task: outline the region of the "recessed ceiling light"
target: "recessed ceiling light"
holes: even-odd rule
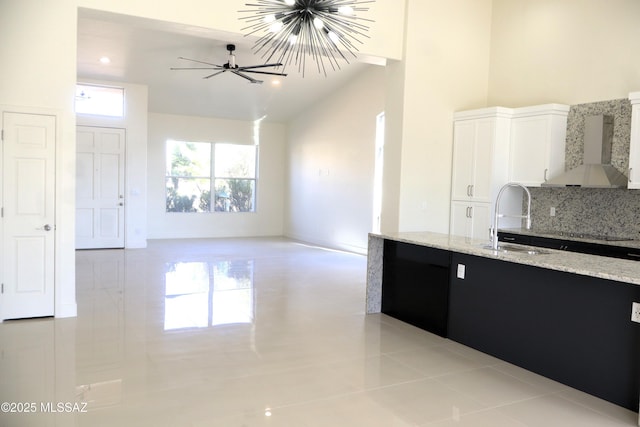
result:
[[[280,86],[281,84],[281,80],[277,79],[273,79],[271,82],[272,86]]]
[[[111,62],[109,57],[108,57],[105,56],[100,58],[100,62],[103,64],[109,64]]]

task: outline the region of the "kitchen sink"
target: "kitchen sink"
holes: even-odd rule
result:
[[[534,247],[526,246],[522,245],[506,244],[499,244],[496,252],[503,253],[518,253],[530,255],[536,255],[549,254],[550,252],[546,250]],[[491,245],[483,245],[482,248],[487,249],[494,250]]]

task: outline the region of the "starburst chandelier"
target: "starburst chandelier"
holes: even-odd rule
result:
[[[326,73],[325,58],[333,70],[340,69],[339,60],[341,59],[348,63],[348,57],[356,58],[357,44],[362,44],[358,37],[368,37],[365,33],[369,27],[362,22],[374,22],[357,16],[361,12],[368,11],[368,7],[362,7],[363,4],[373,3],[374,0],[363,1],[343,0],[256,0],[245,5],[253,9],[239,12],[252,14],[239,18],[247,21],[250,25],[242,30],[248,32],[244,35],[259,35],[253,48],[256,53],[261,53],[266,62],[276,61],[285,65],[294,63],[303,74],[306,67],[306,58],[310,56],[316,64],[319,72]]]

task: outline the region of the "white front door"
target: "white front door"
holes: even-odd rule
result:
[[[0,277],[2,284],[2,298],[0,308],[0,320],[8,319],[50,316],[54,315],[55,193],[55,157],[56,117],[48,115],[2,112],[3,139],[2,150],[2,247]]]
[[[125,227],[124,220],[124,197],[125,185],[124,181],[125,171],[124,165],[125,151],[125,129],[82,126],[77,126],[77,142],[76,216],[76,249],[123,248]]]

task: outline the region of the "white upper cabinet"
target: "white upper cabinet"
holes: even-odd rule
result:
[[[509,167],[509,182],[517,182],[529,187],[539,186],[547,180],[554,176],[565,172],[565,154],[567,118],[570,106],[558,104],[548,104],[538,106],[513,109],[513,117],[511,123]]]
[[[508,155],[509,133],[509,109],[497,107],[456,113],[454,119],[453,169],[452,178],[452,199],[485,202],[491,202],[493,198],[495,185],[501,186],[506,178],[506,160]]]
[[[628,95],[632,106],[631,131],[630,145],[629,164],[628,179],[629,177],[628,186],[629,189],[640,189],[640,92],[633,92]]]

